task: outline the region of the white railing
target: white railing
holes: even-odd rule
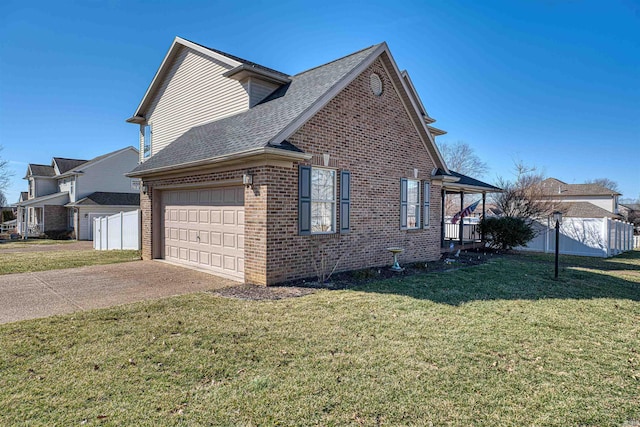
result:
[[[634,249],[633,224],[607,218],[563,218],[560,230],[559,250],[561,254],[600,257],[609,257]],[[518,250],[551,253],[555,252],[555,229],[549,220],[544,223],[538,222],[533,225],[537,233],[536,237],[525,246],[517,248]]]
[[[122,250],[124,249],[137,250],[141,249],[141,210],[134,210],[136,211],[122,212],[107,217],[95,218],[93,222],[93,247],[97,250]]]
[[[462,232],[463,242],[479,242],[481,239],[481,235],[480,231],[479,224],[463,224],[463,230]],[[460,224],[445,223],[445,240],[458,241],[460,240]]]

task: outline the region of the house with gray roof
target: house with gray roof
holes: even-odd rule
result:
[[[605,218],[620,219],[618,199],[621,194],[616,191],[609,189],[597,184],[568,184],[556,178],[547,178],[540,183],[540,197],[553,202],[557,209],[563,212],[564,216],[576,218]]]
[[[28,191],[21,194],[17,207],[17,232],[26,238],[63,233],[67,232],[79,240],[92,240],[92,222],[94,218],[108,215],[122,211],[139,209],[139,181],[123,175],[137,165],[139,154],[135,147],[128,147],[87,160],[53,157],[51,165],[29,164],[24,179],[28,181]]]
[[[327,63],[296,74],[284,73],[176,36],[129,122],[138,126],[140,162],[127,176],[141,178],[142,250],[144,259],[162,259],[189,267],[202,269],[242,282],[266,285],[321,275],[325,269],[339,271],[391,264],[390,247],[402,247],[401,262],[436,260],[441,252],[443,190],[481,192],[491,190],[473,179],[466,184],[449,171],[435,143],[435,137],[446,133],[432,125],[436,121],[428,114],[407,72],[399,69],[386,43],[374,45]]]

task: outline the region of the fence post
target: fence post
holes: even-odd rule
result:
[[[123,217],[124,212],[122,210],[120,213],[120,250],[122,250],[124,245],[124,241],[123,243],[124,237],[124,215]]]

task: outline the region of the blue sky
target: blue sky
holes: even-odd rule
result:
[[[137,145],[137,127],[124,121],[132,115],[175,35],[293,74],[386,40],[400,69],[407,69],[436,126],[449,132],[438,140],[468,142],[491,169],[482,179],[493,183],[498,176],[511,177],[514,162],[519,160],[567,183],[579,183],[603,176],[618,182],[624,197],[640,198],[640,0],[581,1],[573,0],[367,2],[215,1],[138,1],[134,0],[30,1],[0,1],[0,144],[5,148],[0,154],[16,173],[6,197],[13,203],[27,187],[23,178],[27,163],[50,163],[52,156],[88,159],[129,145]]]

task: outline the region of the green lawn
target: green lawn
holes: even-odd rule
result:
[[[139,260],[140,258],[140,251],[129,250],[115,251],[99,251],[91,250],[75,250],[53,251],[31,252],[4,252],[0,251],[0,275],[6,274],[30,272],[105,264]]]
[[[275,301],[241,301],[200,294],[0,326],[0,425],[301,425],[604,426],[636,426],[640,418],[640,251],[607,260],[563,257],[560,280],[553,280],[553,259],[548,256],[508,256],[480,266],[378,282],[348,290],[319,292],[305,297]]]
[[[34,245],[52,245],[65,244],[76,243],[76,240],[64,240],[42,239],[29,239],[27,240],[17,240],[7,241],[0,244],[0,249],[12,249]]]

